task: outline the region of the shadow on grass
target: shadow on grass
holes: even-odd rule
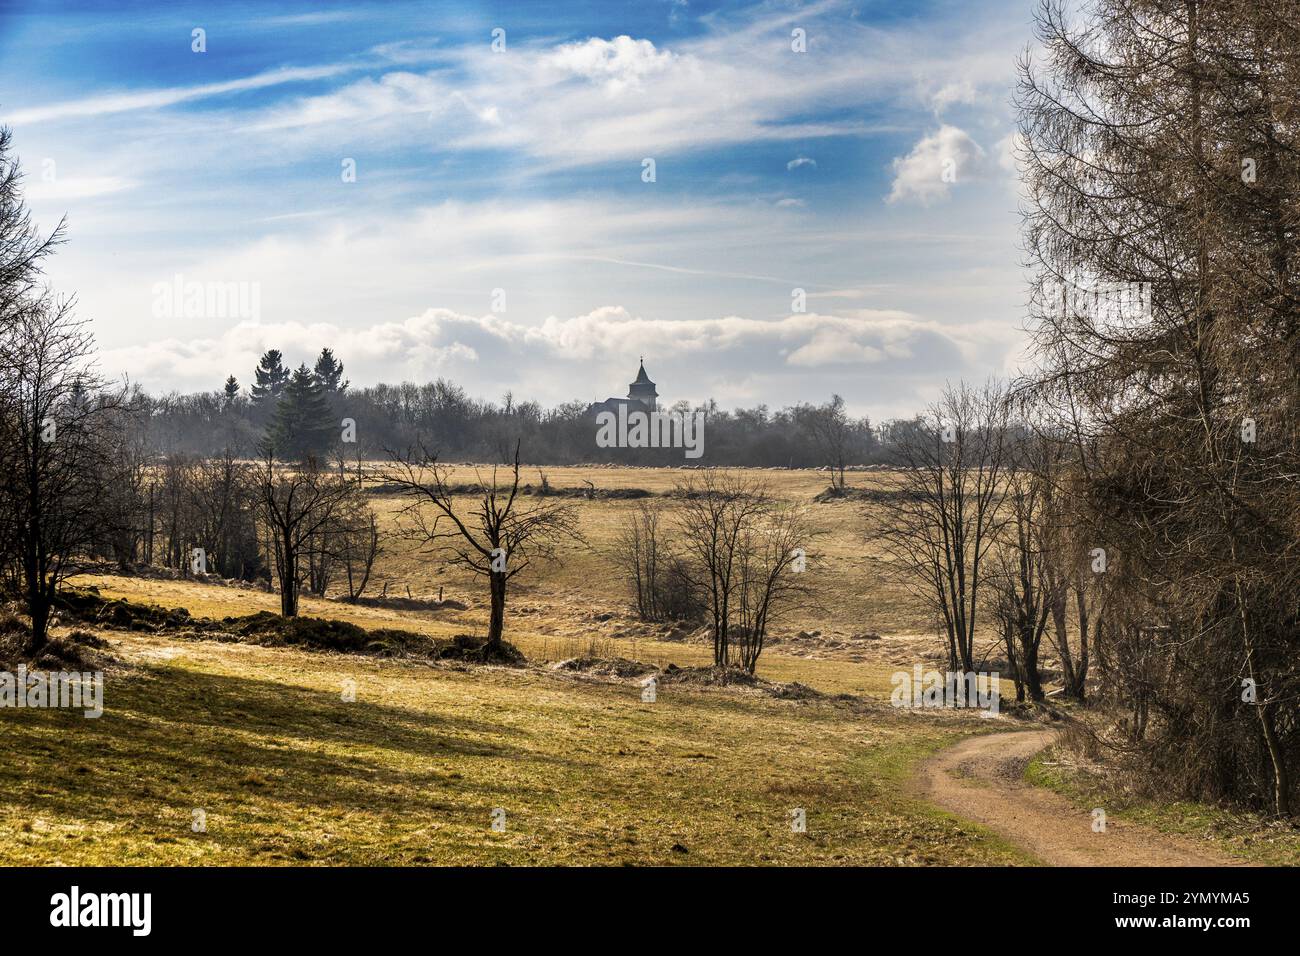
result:
[[[537,795],[513,782],[509,787],[495,785],[498,766],[513,761],[561,763],[554,757],[519,749],[523,731],[454,714],[423,712],[366,700],[364,682],[356,702],[343,702],[339,693],[174,667],[147,666],[106,682],[104,716],[93,720],[69,710],[0,710],[0,739],[6,757],[0,765],[0,805],[8,812],[127,824],[153,835],[189,823],[192,807],[218,812],[242,811],[254,817],[309,816],[313,810],[370,813],[434,813],[445,819],[477,817],[506,791],[521,798]],[[167,822],[167,811],[181,815]]]

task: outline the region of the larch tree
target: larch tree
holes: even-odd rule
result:
[[[1074,23],[1059,2],[1045,3],[1038,18],[1043,58],[1023,62],[1019,99],[1026,249],[1036,277],[1030,318],[1037,348],[1031,379],[1046,406],[1070,411],[1058,424],[1080,447],[1078,500],[1113,579],[1109,613],[1095,645],[1118,704],[1142,703],[1122,749],[1146,778],[1195,799],[1236,799],[1288,815],[1294,802],[1293,766],[1300,755],[1300,664],[1294,652],[1300,614],[1300,306],[1295,279],[1300,257],[1300,7],[1225,0],[1099,0]]]

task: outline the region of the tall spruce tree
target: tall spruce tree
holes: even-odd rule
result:
[[[255,381],[250,390],[253,401],[260,408],[264,408],[274,403],[283,391],[290,376],[290,371],[283,366],[282,352],[271,348],[263,354],[254,372]]]
[[[290,377],[276,406],[275,413],[266,435],[264,449],[273,450],[276,456],[286,460],[300,460],[319,455],[325,450],[334,431],[333,414],[323,389],[313,372],[303,363]]]
[[[330,395],[342,395],[350,384],[342,378],[344,368],[343,363],[337,360],[330,348],[323,348],[315,364],[314,371],[317,380],[325,392]]]

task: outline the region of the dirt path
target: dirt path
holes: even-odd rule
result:
[[[970,738],[923,763],[913,783],[918,793],[928,801],[959,816],[983,824],[1047,864],[1065,866],[1231,866],[1243,864],[1185,838],[1159,833],[1132,823],[1108,819],[1105,833],[1093,832],[1091,812],[1075,806],[1056,793],[1027,784],[1021,775],[1030,758],[1053,741],[1052,731],[1029,731],[986,735]]]

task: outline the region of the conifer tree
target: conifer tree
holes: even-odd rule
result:
[[[330,348],[323,348],[315,364],[314,371],[316,379],[326,393],[331,395],[342,394],[346,391],[349,383],[342,379],[344,368],[343,363],[337,360]]]
[[[282,365],[282,354],[279,350],[271,349],[263,354],[255,371],[255,382],[251,389],[251,393],[254,403],[260,407],[265,407],[279,397],[289,379],[290,372]]]
[[[274,417],[268,429],[265,442],[283,460],[299,460],[318,455],[325,449],[333,429],[333,415],[323,389],[311,370],[304,364],[293,372],[276,406]]]

